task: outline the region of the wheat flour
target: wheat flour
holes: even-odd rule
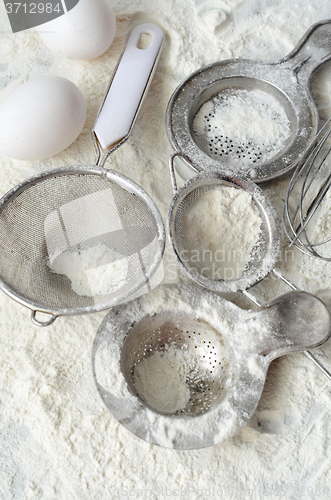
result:
[[[116,422],[97,394],[91,372],[91,350],[95,334],[105,313],[58,319],[50,328],[40,330],[31,323],[27,310],[1,292],[0,297],[0,366],[0,498],[4,500],[119,500],[123,498],[160,500],[164,498],[242,500],[306,500],[331,498],[330,443],[330,382],[300,353],[287,356],[271,363],[260,403],[250,424],[232,439],[211,448],[188,451],[175,451],[153,446],[137,438]],[[37,173],[67,165],[93,164],[95,155],[90,132],[112,72],[124,47],[127,32],[134,23],[149,18],[159,23],[166,31],[166,42],[149,92],[129,141],[112,155],[107,165],[136,181],[153,197],[165,218],[173,194],[167,171],[168,157],[172,150],[165,133],[164,118],[167,104],[176,86],[195,70],[206,64],[230,58],[249,58],[269,62],[279,60],[289,53],[312,24],[330,17],[330,1],[238,0],[111,0],[117,19],[117,33],[109,52],[90,62],[71,61],[50,53],[33,30],[12,35],[6,15],[4,2],[0,2],[0,100],[30,77],[55,74],[72,80],[82,92],[88,105],[87,123],[81,135],[65,152],[39,163],[19,162],[1,157],[0,182],[2,195],[18,183]],[[287,249],[285,241],[278,267],[299,286],[320,296],[331,308],[331,265]],[[325,117],[331,114],[330,65],[326,64],[312,79],[311,91]],[[289,289],[270,276],[252,290],[264,302]],[[273,182],[264,188],[281,216],[288,179]],[[186,281],[171,253],[166,251],[165,280],[179,282]],[[330,368],[331,348],[329,343],[313,352]],[[253,306],[240,294],[232,294],[231,299],[246,308]]]
[[[223,279],[227,281],[239,279],[249,264],[254,249],[256,249],[260,234],[261,220],[259,213],[249,193],[232,187],[224,187],[217,189],[211,189],[198,198],[189,208],[183,217],[184,246],[190,261],[190,265],[195,267],[199,272],[211,279]]]
[[[290,133],[290,123],[283,108],[273,96],[261,92],[235,89],[237,90],[225,90],[203,105],[195,116],[193,123],[193,129],[197,136],[208,143],[208,150],[211,155],[221,160],[223,156],[229,155],[229,157],[239,160],[242,165],[252,165],[257,162],[267,162],[281,152]]]

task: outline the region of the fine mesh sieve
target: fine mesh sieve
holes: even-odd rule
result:
[[[291,292],[280,297],[256,311],[245,311],[217,295],[196,287],[162,285],[133,302],[115,307],[109,312],[100,326],[94,341],[92,356],[93,373],[97,388],[106,406],[119,421],[131,432],[151,443],[166,447],[182,449],[200,448],[215,445],[236,434],[248,421],[254,413],[262,392],[269,364],[276,357],[309,347],[316,347],[328,340],[331,330],[330,315],[325,305],[316,297],[305,292]]]
[[[231,60],[221,61],[199,69],[180,84],[169,101],[166,118],[167,134],[174,149],[189,158],[199,171],[207,171],[215,168],[214,162],[219,162],[219,169],[228,168],[257,182],[269,181],[283,175],[295,167],[307,150],[318,128],[318,113],[311,97],[309,88],[311,75],[320,66],[331,58],[331,22],[323,21],[311,27],[291,53],[279,62],[267,63],[250,60]],[[190,175],[186,164],[181,164],[177,167],[182,177],[186,180]]]
[[[169,209],[167,225],[170,241],[178,261],[185,270],[195,281],[209,289],[219,292],[233,292],[245,290],[262,279],[274,268],[280,252],[281,240],[280,226],[274,208],[268,198],[258,186],[251,181],[226,172],[212,171],[201,173],[189,180],[178,190],[176,185],[173,161],[173,156],[170,162],[171,177],[174,183],[175,194]],[[259,235],[245,267],[240,276],[232,279],[224,279],[212,269],[212,262],[201,259],[201,252],[198,256],[187,245],[184,225],[183,221],[190,208],[207,193],[212,191],[221,190],[227,186],[242,192],[246,192],[252,198],[252,203],[256,208],[261,221]],[[219,241],[221,246],[222,227],[219,228],[220,237]],[[233,234],[236,235],[236,228],[232,227]],[[214,227],[217,233],[218,228]]]
[[[131,180],[116,172],[103,168],[108,156],[129,137],[154,73],[163,41],[163,32],[157,25],[143,23],[132,31],[108,90],[93,130],[93,138],[97,153],[95,166],[79,166],[67,167],[38,175],[18,185],[5,195],[0,202],[0,264],[1,288],[13,298],[31,309],[33,322],[41,326],[50,324],[60,315],[89,313],[108,308],[126,300],[149,282],[160,263],[164,248],[164,230],[162,218],[156,206],[146,192]],[[51,271],[51,265],[59,258],[75,252],[79,255],[98,246],[111,250],[113,258],[107,257],[99,264],[96,260],[84,269],[90,289],[88,296],[75,293],[67,276]],[[123,274],[116,284],[109,285],[101,292],[93,291],[105,271],[109,282],[113,280],[116,264],[123,267]],[[149,34],[151,44],[145,49],[138,48],[140,37]],[[42,322],[36,319],[36,311],[51,314],[50,321]],[[106,152],[100,162],[100,149]],[[139,68],[139,75],[133,82],[132,75],[136,75]]]

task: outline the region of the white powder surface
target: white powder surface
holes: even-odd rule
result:
[[[319,372],[306,357],[298,353],[275,360],[270,366],[263,394],[251,422],[234,437],[218,445],[201,450],[179,451],[153,446],[133,435],[115,420],[98,396],[91,372],[91,349],[96,332],[105,314],[60,318],[49,328],[41,329],[31,323],[29,312],[1,292],[0,297],[0,498],[6,500],[119,500],[123,498],[160,500],[164,498],[242,500],[288,500],[329,499],[331,495],[330,455],[331,451],[330,411],[331,405],[330,381]],[[37,163],[15,161],[1,156],[0,183],[2,195],[18,183],[37,173],[66,165],[93,164],[94,152],[90,132],[112,72],[123,49],[127,32],[137,20],[154,19],[166,31],[166,43],[151,87],[130,139],[112,155],[107,165],[130,177],[150,193],[165,217],[173,194],[168,175],[168,157],[172,150],[167,139],[164,122],[167,103],[176,86],[192,72],[203,65],[229,58],[250,58],[266,61],[276,61],[288,54],[312,24],[330,17],[330,0],[284,2],[280,0],[182,0],[112,0],[117,20],[117,33],[113,44],[105,54],[91,62],[72,61],[50,53],[33,30],[11,33],[3,1],[0,5],[0,96],[1,100],[22,82],[39,75],[58,75],[72,80],[82,92],[87,102],[87,123],[80,137],[66,150],[52,158]],[[277,266],[301,288],[317,294],[331,307],[331,265],[303,255],[295,249],[288,249],[285,243]],[[322,70],[315,73],[312,82],[313,96],[325,118],[331,114],[330,66],[327,62]],[[289,289],[271,275],[252,290],[264,302]],[[288,178],[270,183],[264,188],[281,216]],[[168,248],[165,263],[165,280],[180,283],[187,281]],[[329,342],[313,353],[331,370],[331,346]],[[239,294],[233,294],[230,299],[246,308],[254,306]],[[252,360],[251,370],[257,371]],[[206,309],[211,318],[214,312]]]
[[[52,271],[56,273],[65,275],[70,279],[72,288],[75,293],[82,296],[94,296],[113,292],[125,284],[128,271],[128,259],[112,249],[103,244],[99,244],[81,251],[66,252],[62,252],[53,262],[51,266]]]
[[[174,413],[185,408],[190,398],[190,391],[186,380],[188,375],[194,368],[195,360],[193,356],[185,350],[181,351],[173,345],[169,345],[162,351],[156,351],[150,356],[145,358],[137,364],[134,370],[134,385],[137,392],[142,399],[152,408],[157,411],[167,413]]]
[[[251,165],[257,162],[265,162],[269,161],[281,152],[290,133],[290,123],[282,106],[272,95],[252,90],[231,90],[227,89],[201,106],[193,121],[193,129],[199,138],[205,140],[209,154],[219,158],[228,155],[240,161],[242,165]]]
[[[232,280],[239,279],[251,260],[253,249],[257,251],[257,245],[259,238],[262,221],[257,208],[250,194],[232,187],[222,187],[218,189],[210,189],[196,200],[189,208],[183,217],[184,246],[191,264],[202,274],[213,280],[217,279]]]

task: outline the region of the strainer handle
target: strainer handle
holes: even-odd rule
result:
[[[305,34],[294,49],[283,59],[279,62],[285,67],[292,69],[303,84],[307,85],[310,79],[312,72],[329,60],[331,57],[331,20],[324,20],[313,25]]]
[[[331,379],[331,372],[319,361],[317,359],[309,350],[306,350],[302,353],[315,364],[330,381]],[[271,271],[294,291],[300,291],[300,289],[282,274],[278,269],[275,268]],[[252,294],[247,290],[242,291],[253,303],[259,307],[262,306],[261,302]]]
[[[199,173],[187,156],[184,153],[176,151],[169,158],[169,166],[170,176],[173,188],[175,195],[178,190],[178,184],[177,184],[175,168],[174,163],[174,159],[177,157],[181,158],[185,163],[187,163],[190,168],[194,170],[197,174]]]
[[[36,315],[38,311],[34,310],[32,310],[31,313],[31,319],[34,324],[40,327],[44,327],[49,326],[58,318],[58,315],[52,314],[49,320],[44,322],[37,319]]]
[[[113,151],[129,137],[153,77],[160,54],[165,34],[159,26],[149,23],[145,23],[135,27],[130,34],[125,48],[110,83],[93,128],[93,133],[96,137],[103,151]],[[143,38],[146,34],[146,43],[147,47],[143,48]]]

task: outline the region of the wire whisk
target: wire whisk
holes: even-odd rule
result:
[[[289,184],[286,196],[283,213],[283,224],[285,232],[290,241],[290,246],[296,246],[301,252],[331,262],[331,193],[329,189],[331,185],[331,159],[329,155],[331,148],[331,118],[329,118],[317,134],[306,154],[298,165]]]

